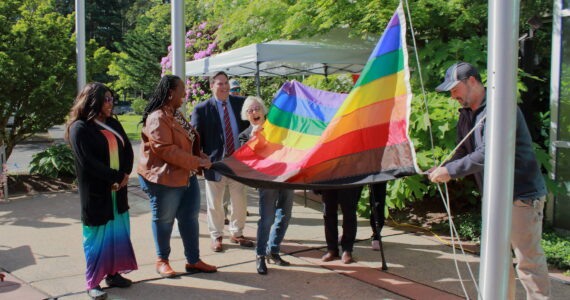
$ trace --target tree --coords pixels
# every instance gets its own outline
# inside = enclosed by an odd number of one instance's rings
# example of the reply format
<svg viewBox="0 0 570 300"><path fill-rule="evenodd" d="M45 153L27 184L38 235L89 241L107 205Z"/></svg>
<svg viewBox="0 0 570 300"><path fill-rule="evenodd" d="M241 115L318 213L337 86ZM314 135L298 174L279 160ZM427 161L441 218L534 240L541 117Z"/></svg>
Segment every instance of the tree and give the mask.
<svg viewBox="0 0 570 300"><path fill-rule="evenodd" d="M208 21L221 23L222 27L217 33L220 43L226 50L275 39L291 39L307 37L325 33L336 28L348 28L352 36L366 37L371 35L379 37L400 1L396 0L369 0L347 1L319 0L259 0L243 1L205 0L206 5L215 8L207 14ZM459 60L469 61L478 67L486 78L488 1L484 0L456 0L452 1L430 0L409 1L411 18L407 23L409 29L413 23L417 46L415 50L408 28L408 49L414 95L422 95L415 57L418 53L426 90L431 91L441 81L448 66ZM551 1L537 0L522 2L520 16L520 35L532 31L534 37L532 47L525 53L527 64L521 62L521 67L527 74L520 72L519 80L523 110L533 131L545 131L543 125L548 123L543 116L548 109L548 86L551 29L540 22L551 10ZM422 97L416 97L410 118L410 134L416 148L418 162L423 169L433 166L432 157L442 160L455 144L455 131L456 103L449 100L446 94L428 93L431 119L424 113ZM419 176L413 176L391 182L389 205L402 207L407 201L435 196L435 189ZM464 199L473 199L473 195L464 195L471 190L467 181L455 185L454 194ZM430 122L435 136L435 149L431 150L430 135L428 129ZM529 66L528 61L535 65Z"/></svg>
<svg viewBox="0 0 570 300"><path fill-rule="evenodd" d="M65 17L55 12L49 2L37 0L4 0L0 6L0 44L0 140L6 147L6 155L10 155L14 146L34 133L45 131L54 125L62 123L72 103L76 91L74 41L72 34L74 22L72 16ZM13 126L7 129L8 122L13 117Z"/></svg>
<svg viewBox="0 0 570 300"><path fill-rule="evenodd" d="M111 85L115 90L126 91L134 91L138 97L146 98L153 90L160 79L162 69L160 63L162 58L168 54L168 46L170 42L170 12L171 6L163 1L154 0L148 3L134 5L127 15L131 16L137 14L145 7L149 9L142 15L137 15L135 27L125 35L122 43L117 45L120 52L114 54L114 58L107 73L117 79ZM186 25L191 28L202 16L202 6L194 1L187 0L185 7Z"/></svg>
<svg viewBox="0 0 570 300"><path fill-rule="evenodd" d="M161 70L160 62L161 58L167 54L167 45L169 44L170 24L170 5L157 5L142 16L139 16L136 26L124 36L123 43L117 45L121 53L115 53L113 60L109 68L109 75L113 76L118 79L111 85L114 89L123 91L130 90L135 91L138 95L143 97L150 94L153 90L160 78Z"/></svg>
<svg viewBox="0 0 570 300"><path fill-rule="evenodd" d="M131 7L134 6L143 8L149 5L150 1L120 0L94 0L85 2L85 28L87 40L93 39L96 40L97 44L103 46L113 52L117 51L115 44L122 42L123 37L126 32L133 27L134 23L132 22L133 18L127 15ZM52 0L56 11L64 15L72 14L75 9L75 0Z"/></svg>

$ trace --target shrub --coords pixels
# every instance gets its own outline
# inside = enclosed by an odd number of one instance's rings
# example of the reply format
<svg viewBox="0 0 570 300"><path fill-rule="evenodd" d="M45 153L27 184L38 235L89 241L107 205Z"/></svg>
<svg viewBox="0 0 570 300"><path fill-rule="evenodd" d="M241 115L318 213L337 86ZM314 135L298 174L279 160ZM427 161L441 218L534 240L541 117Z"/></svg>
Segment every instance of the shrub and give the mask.
<svg viewBox="0 0 570 300"><path fill-rule="evenodd" d="M456 146L456 124L459 115L457 111L459 107L458 103L449 99L448 95L433 92L427 94L429 106L429 119L425 109L424 101L421 95L415 97L412 103L409 128L409 133L414 145L418 165L422 170L426 170L441 163ZM388 182L386 203L389 208L405 208L406 203L424 199L426 197L439 197L437 190L437 185L433 184L424 175L415 175ZM450 189L449 194L453 199L460 199L474 204L478 198L477 189L472 179L468 177L453 182L453 184L448 185ZM434 143L432 151L429 129L430 122L432 127Z"/></svg>
<svg viewBox="0 0 570 300"><path fill-rule="evenodd" d="M38 174L54 178L57 178L67 176L75 176L74 157L71 148L66 144L62 144L60 145L52 146L39 153L33 155L33 159L30 164L30 173L34 174Z"/></svg>
<svg viewBox="0 0 570 300"><path fill-rule="evenodd" d="M545 232L542 239L541 244L546 255L548 263L553 265L557 268L565 270L570 272L570 237L560 234L553 232Z"/></svg>
<svg viewBox="0 0 570 300"><path fill-rule="evenodd" d="M134 114L138 115L142 115L147 104L147 101L141 98L134 98L131 102L131 106L134 112Z"/></svg>

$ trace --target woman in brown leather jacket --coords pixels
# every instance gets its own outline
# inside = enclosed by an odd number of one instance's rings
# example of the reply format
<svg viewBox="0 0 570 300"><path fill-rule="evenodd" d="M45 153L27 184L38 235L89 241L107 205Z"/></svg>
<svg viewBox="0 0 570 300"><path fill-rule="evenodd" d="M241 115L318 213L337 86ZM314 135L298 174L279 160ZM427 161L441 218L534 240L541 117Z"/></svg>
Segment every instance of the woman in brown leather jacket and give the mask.
<svg viewBox="0 0 570 300"><path fill-rule="evenodd" d="M137 170L141 187L149 196L152 212L152 229L158 258L156 264L156 271L163 277L174 277L177 273L169 266L170 240L174 219L176 218L184 247L184 253L187 261L185 268L187 272L217 272L217 267L201 262L199 252L199 230L198 215L200 208L200 192L196 174L202 168L209 168L211 163L206 155L200 152L199 136L195 130L186 120L178 110L182 103L185 96L184 83L178 76L166 75L161 80L148 104L145 109L142 121L143 126L141 135L142 139L139 162Z"/></svg>

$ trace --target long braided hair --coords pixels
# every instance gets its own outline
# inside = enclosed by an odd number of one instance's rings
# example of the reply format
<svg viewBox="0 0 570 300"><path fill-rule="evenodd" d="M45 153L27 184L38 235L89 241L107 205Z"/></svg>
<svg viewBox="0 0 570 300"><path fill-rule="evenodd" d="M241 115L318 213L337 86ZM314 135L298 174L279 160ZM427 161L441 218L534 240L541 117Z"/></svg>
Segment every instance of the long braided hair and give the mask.
<svg viewBox="0 0 570 300"><path fill-rule="evenodd" d="M165 105L168 101L169 91L174 91L179 83L183 83L179 76L173 75L164 75L161 79L158 85L144 110L143 116L141 122L144 126L147 118L149 114L160 108Z"/></svg>
<svg viewBox="0 0 570 300"><path fill-rule="evenodd" d="M113 96L113 92L105 85L99 82L91 82L86 84L77 97L73 106L70 111L68 120L66 123L65 140L69 140L69 130L72 124L78 120L90 121L98 117L101 112L105 99L105 95L108 90Z"/></svg>

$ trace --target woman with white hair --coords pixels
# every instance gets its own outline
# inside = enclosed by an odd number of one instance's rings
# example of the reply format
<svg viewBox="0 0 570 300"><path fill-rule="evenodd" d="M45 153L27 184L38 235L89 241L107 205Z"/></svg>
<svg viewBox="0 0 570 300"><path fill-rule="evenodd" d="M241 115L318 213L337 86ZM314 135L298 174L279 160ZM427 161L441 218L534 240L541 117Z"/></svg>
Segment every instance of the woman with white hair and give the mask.
<svg viewBox="0 0 570 300"><path fill-rule="evenodd" d="M288 266L290 263L282 259L279 254L280 246L285 234L290 220L293 201L293 190L269 189L259 189L259 212L260 218L258 222L257 236L256 261L256 268L258 273L262 275L267 274L267 267L265 261L274 263L281 266ZM260 97L250 96L246 98L242 108L241 115L242 119L250 121L250 126L239 135L239 140L242 145L264 128L262 126L265 121L265 117L267 113L267 109Z"/></svg>

